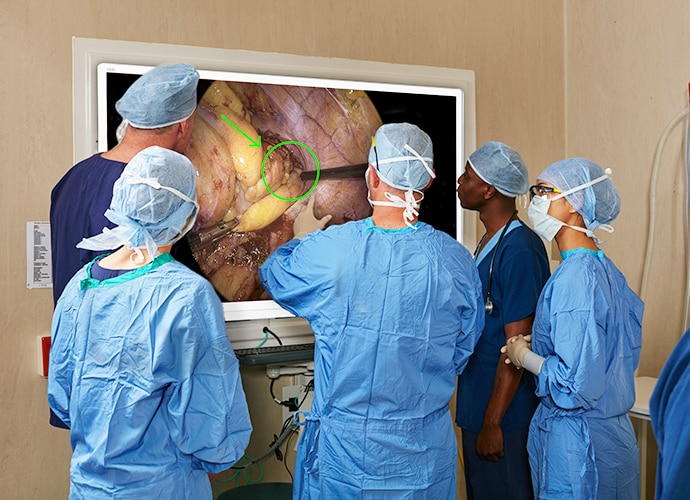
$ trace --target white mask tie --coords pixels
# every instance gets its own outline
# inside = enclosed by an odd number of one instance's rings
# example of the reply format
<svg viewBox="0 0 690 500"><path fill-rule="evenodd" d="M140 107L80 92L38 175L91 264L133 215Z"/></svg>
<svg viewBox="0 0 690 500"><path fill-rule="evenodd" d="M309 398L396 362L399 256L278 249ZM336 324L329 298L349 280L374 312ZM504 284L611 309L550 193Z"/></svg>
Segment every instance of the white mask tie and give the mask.
<svg viewBox="0 0 690 500"><path fill-rule="evenodd" d="M382 160L376 160L379 165L398 162L403 161L407 161L413 159L420 161L429 175L433 178L437 177L435 173L429 163L433 164L433 158L427 157L422 157L416 150L407 144L405 144L404 149L411 153L413 156L402 156L384 159Z"/></svg>
<svg viewBox="0 0 690 500"><path fill-rule="evenodd" d="M552 201L565 197L567 195L584 189L600 182L610 177L612 170L609 168L605 169L605 174L601 176L583 184L562 192L551 198L551 202Z"/></svg>
<svg viewBox="0 0 690 500"><path fill-rule="evenodd" d="M549 207L554 198L550 199L545 196L535 196L529 206L528 211L528 216L534 230L543 238L550 243L562 227L568 227L572 229L583 233L594 240L597 245L604 243L591 230L584 228L567 224L548 214ZM614 228L607 224L602 224L596 229L601 229L609 233L614 233Z"/></svg>
<svg viewBox="0 0 690 500"><path fill-rule="evenodd" d="M405 209L403 213L405 224L409 227L416 229L411 223L412 220L419 215L418 209L424 196L421 191L411 190L405 191L405 200L388 192L384 192L384 196L390 201L381 201L369 200L371 205L385 206ZM417 200L414 195L415 192L420 194L421 198Z"/></svg>
<svg viewBox="0 0 690 500"><path fill-rule="evenodd" d="M197 210L199 210L198 202L190 198L178 190L174 188L166 186L160 184L157 178L144 178L135 173L127 171L122 174L122 178L125 179L128 184L144 184L156 189L164 189L174 194L185 201L194 204Z"/></svg>

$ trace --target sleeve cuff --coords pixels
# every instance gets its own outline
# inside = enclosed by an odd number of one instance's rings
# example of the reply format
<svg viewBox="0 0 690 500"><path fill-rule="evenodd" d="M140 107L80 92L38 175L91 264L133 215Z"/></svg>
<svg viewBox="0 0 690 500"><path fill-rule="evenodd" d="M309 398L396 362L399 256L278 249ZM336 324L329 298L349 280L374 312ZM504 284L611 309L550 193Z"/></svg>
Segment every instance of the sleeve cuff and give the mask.
<svg viewBox="0 0 690 500"><path fill-rule="evenodd" d="M545 360L545 358L536 354L532 351L528 350L523 358L522 363L525 369L526 369L537 376L540 372L543 364Z"/></svg>

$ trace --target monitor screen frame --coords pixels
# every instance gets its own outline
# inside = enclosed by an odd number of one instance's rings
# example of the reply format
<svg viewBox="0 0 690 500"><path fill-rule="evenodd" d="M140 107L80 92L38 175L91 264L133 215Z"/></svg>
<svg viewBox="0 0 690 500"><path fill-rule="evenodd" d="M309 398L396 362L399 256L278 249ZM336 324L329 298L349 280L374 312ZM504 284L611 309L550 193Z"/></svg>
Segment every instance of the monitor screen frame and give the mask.
<svg viewBox="0 0 690 500"><path fill-rule="evenodd" d="M416 66L268 53L158 44L73 38L74 162L107 149L103 120L103 99L99 97L99 81L108 68L126 71L127 66L136 75L155 65L178 62L185 62L196 67L202 79L226 79L230 74L239 81L344 88L373 91L448 95L456 97L456 175L463 173L467 152L475 149L475 106L474 73L468 70ZM292 317L290 313L270 300L223 303L226 321L262 320ZM462 210L456 198L456 229L458 241L467 245L476 241L475 217Z"/></svg>

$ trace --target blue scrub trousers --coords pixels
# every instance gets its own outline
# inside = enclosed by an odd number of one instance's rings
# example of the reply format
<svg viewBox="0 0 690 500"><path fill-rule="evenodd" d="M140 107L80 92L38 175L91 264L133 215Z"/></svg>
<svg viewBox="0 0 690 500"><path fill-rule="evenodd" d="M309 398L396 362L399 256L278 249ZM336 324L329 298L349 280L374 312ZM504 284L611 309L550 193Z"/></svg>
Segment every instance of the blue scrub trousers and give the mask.
<svg viewBox="0 0 690 500"><path fill-rule="evenodd" d="M476 453L476 442L478 434L462 429L462 442L466 488L468 500L478 500L508 498L512 500L530 500L534 499L528 453L526 447L528 432L528 428L504 433L504 457L495 462L480 459Z"/></svg>

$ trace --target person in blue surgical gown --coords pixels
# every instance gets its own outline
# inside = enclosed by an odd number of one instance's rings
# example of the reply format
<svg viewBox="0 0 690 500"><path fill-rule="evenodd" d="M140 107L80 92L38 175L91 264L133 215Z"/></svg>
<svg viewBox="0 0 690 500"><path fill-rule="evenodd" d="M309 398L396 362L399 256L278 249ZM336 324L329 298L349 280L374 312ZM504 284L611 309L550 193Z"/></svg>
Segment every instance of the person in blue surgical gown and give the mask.
<svg viewBox="0 0 690 500"><path fill-rule="evenodd" d="M197 99L198 73L193 67L185 64L174 64L155 67L137 79L114 106L123 118L124 135L118 145L106 152L96 154L79 162L64 175L52 190L50 208L51 246L51 258L53 278L53 298L56 303L67 283L77 271L104 251L75 247L81 240L100 231L105 227L111 228L115 225L104 216L112 197L114 183L120 176L126 164L134 155L147 147L159 146L181 152L189 140L193 129ZM184 263L194 270L199 270L196 262L184 254L190 249L184 237L173 246L171 253L182 258ZM50 424L59 428L67 427L51 411Z"/></svg>
<svg viewBox="0 0 690 500"><path fill-rule="evenodd" d="M146 148L154 145L181 152L188 142L192 132L197 101L198 72L191 66L184 64L170 64L156 67L148 71L134 82L116 104L117 111L123 117L124 135L118 145L108 151L96 154L80 162L69 170L54 187L51 193L50 220L54 303L56 303L67 283L76 272L103 251L74 247L82 238L91 236L106 227L113 228L113 223L104 216L112 197L114 183L120 176L125 166L135 154Z"/></svg>
<svg viewBox="0 0 690 500"><path fill-rule="evenodd" d="M535 374L540 403L530 424L528 447L535 497L542 499L580 498L585 499L639 499L640 468L638 447L628 413L635 401L634 374L639 362L643 303L629 287L624 276L598 246L600 242L593 232L598 229L612 231L610 224L620 212L620 198L607 170L585 158L570 158L552 164L537 177L537 184L529 189L532 199L527 213L535 231L548 241L555 239L563 260L544 287L537 306L530 344L522 335L509 339L505 348L510 362Z"/></svg>
<svg viewBox="0 0 690 500"><path fill-rule="evenodd" d="M690 411L690 328L678 342L665 364L658 379L649 403L651 424L658 446L655 499L660 500L678 500L688 498L690 491L690 427L687 422Z"/></svg>
<svg viewBox="0 0 690 500"><path fill-rule="evenodd" d="M470 253L454 239L417 219L421 198L435 175L431 138L413 124L385 124L376 131L366 175L374 214L369 218L312 232L301 230L311 211L305 209L295 221L297 237L276 250L260 269L261 281L274 300L292 313L309 320L315 336L314 398L311 412L305 413L306 421L297 457L293 495L296 499L338 498L398 498L453 499L456 494L457 445L448 405L453 394L456 375L463 370L483 328L484 315L481 285Z"/></svg>
<svg viewBox="0 0 690 500"><path fill-rule="evenodd" d="M115 184L111 203L106 215L116 226L78 244L83 248L100 251L118 248L115 252L97 258L79 271L67 285L56 306L53 319L47 399L52 410L69 428L73 452L70 473L70 499L149 498L212 499L209 474L229 468L242 457L252 431L237 361L225 331L221 303L210 283L177 261L169 253L172 244L192 227L197 213L195 169L187 158L166 148L148 147L136 155L128 164Z"/></svg>

